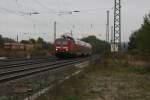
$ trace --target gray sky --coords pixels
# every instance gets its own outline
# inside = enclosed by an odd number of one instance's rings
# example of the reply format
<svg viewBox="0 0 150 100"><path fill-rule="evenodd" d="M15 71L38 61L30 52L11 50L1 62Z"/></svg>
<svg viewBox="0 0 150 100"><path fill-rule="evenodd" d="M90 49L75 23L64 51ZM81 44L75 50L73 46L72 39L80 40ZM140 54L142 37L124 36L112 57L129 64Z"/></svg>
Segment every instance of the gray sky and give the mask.
<svg viewBox="0 0 150 100"><path fill-rule="evenodd" d="M113 6L114 0L0 0L0 34L15 39L17 34L18 34L20 39L27 39L30 37L36 38L40 36L41 37L48 41L53 41L53 22L57 20L57 35L58 37L65 32L70 32L70 30L73 30L73 34L75 38L81 38L90 35L96 35L98 38L105 39L106 23L106 10L110 10L110 24L113 25ZM122 40L127 42L131 32L139 28L143 20L143 16L149 12L150 12L150 0L121 0L122 4ZM27 14L31 12L38 12L41 14L37 15L33 15L31 16ZM78 9L81 13L74 13L70 14L67 12L73 11ZM29 34L23 34L25 33L31 33ZM65 13L60 13L60 12L64 12ZM43 33L47 33L48 34L43 34Z"/></svg>

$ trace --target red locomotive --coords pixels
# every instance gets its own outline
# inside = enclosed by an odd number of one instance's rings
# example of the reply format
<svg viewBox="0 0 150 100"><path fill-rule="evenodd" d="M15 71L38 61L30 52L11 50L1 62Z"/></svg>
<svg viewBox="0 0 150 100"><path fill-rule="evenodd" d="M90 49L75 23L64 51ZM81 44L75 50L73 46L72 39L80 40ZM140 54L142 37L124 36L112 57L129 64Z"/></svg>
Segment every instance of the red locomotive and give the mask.
<svg viewBox="0 0 150 100"><path fill-rule="evenodd" d="M73 39L72 37L66 36L61 36L63 37L59 38L56 39L54 44L55 48L55 53L56 57L73 57L82 56L86 56L91 55L92 50L92 46L88 43L78 40Z"/></svg>

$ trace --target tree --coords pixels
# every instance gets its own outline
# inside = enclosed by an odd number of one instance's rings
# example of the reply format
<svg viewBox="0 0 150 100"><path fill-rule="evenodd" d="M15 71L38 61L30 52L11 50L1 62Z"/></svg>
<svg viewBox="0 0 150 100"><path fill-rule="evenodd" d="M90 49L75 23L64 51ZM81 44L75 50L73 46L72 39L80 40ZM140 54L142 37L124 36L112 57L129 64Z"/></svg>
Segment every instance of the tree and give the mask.
<svg viewBox="0 0 150 100"><path fill-rule="evenodd" d="M35 44L36 42L36 40L35 39L31 39L30 38L29 43Z"/></svg>
<svg viewBox="0 0 150 100"><path fill-rule="evenodd" d="M139 51L146 52L144 53L149 53L150 51L150 16L146 16L144 19L144 23L140 29L139 30L137 35L137 39L136 40Z"/></svg>
<svg viewBox="0 0 150 100"><path fill-rule="evenodd" d="M44 42L43 38L39 37L37 40L38 45L39 44L43 44Z"/></svg>
<svg viewBox="0 0 150 100"><path fill-rule="evenodd" d="M28 44L29 44L29 41L27 40L23 40L19 43Z"/></svg>
<svg viewBox="0 0 150 100"><path fill-rule="evenodd" d="M91 44L92 45L93 53L103 53L108 50L107 46L108 48L108 44L105 42L101 40L100 40L94 36L88 36L88 37L81 39L84 41Z"/></svg>
<svg viewBox="0 0 150 100"><path fill-rule="evenodd" d="M129 41L131 41L127 44L129 45L128 50L131 51L137 49L136 38L136 36L137 32L135 32L130 36Z"/></svg>
<svg viewBox="0 0 150 100"><path fill-rule="evenodd" d="M136 31L133 33L132 34L130 38L129 45L129 51L133 51L131 52L135 51L138 52L138 53L143 55L150 56L149 51L150 53L150 14L144 17L144 21L140 28Z"/></svg>
<svg viewBox="0 0 150 100"><path fill-rule="evenodd" d="M1 48L4 44L5 43L11 43L16 41L14 40L6 37L2 37L0 34L0 46Z"/></svg>
<svg viewBox="0 0 150 100"><path fill-rule="evenodd" d="M0 47L3 46L3 39L1 35L0 36Z"/></svg>
<svg viewBox="0 0 150 100"><path fill-rule="evenodd" d="M12 39L5 37L3 37L3 42L6 43L15 43L16 41Z"/></svg>

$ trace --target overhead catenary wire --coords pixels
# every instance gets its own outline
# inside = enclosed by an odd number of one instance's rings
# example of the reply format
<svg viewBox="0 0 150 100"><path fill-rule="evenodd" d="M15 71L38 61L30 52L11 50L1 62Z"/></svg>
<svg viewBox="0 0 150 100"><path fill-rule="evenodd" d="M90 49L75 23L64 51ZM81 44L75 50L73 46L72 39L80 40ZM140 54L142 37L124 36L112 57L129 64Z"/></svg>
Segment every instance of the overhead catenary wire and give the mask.
<svg viewBox="0 0 150 100"><path fill-rule="evenodd" d="M8 9L4 7L0 6L0 9L4 11L6 13L18 15L18 13L16 11Z"/></svg>
<svg viewBox="0 0 150 100"><path fill-rule="evenodd" d="M59 24L58 25L60 24L58 23L63 23L68 24L66 23L70 24L70 27L69 25L66 27L66 31L68 28L68 32L69 31L73 28L72 25L77 23L72 23L74 22L73 17L75 18L77 18L68 13L68 12L72 12L71 11L70 9L72 8L66 7L69 5L62 6L65 4L63 0L55 0L59 3L57 3L58 9L52 9L45 4L45 2L38 0L32 0L30 1L34 1L34 6L35 4L40 6L42 8L42 12L40 9L40 12L39 19L31 16L29 18L28 13L32 12L30 11L34 11L38 10L33 7L28 7L26 3L25 6L22 2L21 4L20 2L24 0L13 0L16 1L17 3L19 2L19 9L15 10L17 11L13 10L11 12L11 8L10 11L7 11L5 12L9 13L21 16L29 21L31 20L32 24L34 29L32 30L36 30L41 31L39 27L38 29L36 24L39 23L37 24L42 23L42 24L44 23L46 25L44 22L41 21L44 19L40 19L40 15L41 17L44 13L45 12L48 14L54 14L54 20L57 19L62 19L58 21L61 21L57 23ZM80 11L80 13L98 11L101 9L103 10L103 8L97 8L93 9L76 9ZM61 15L65 15L60 17L62 18L58 18L61 16L57 16L58 14L58 12L66 12ZM45 18L49 19L46 15L44 18L45 21ZM46 20L49 21L51 24L52 20L51 20ZM8 10L9 10L9 8L5 8ZM70 16L72 17L68 17L68 15ZM63 25L59 25L61 26L63 26ZM77 27L76 30L77 32ZM63 8L64 7L66 8Z"/></svg>
<svg viewBox="0 0 150 100"><path fill-rule="evenodd" d="M53 9L48 7L42 3L38 0L34 0L34 2L35 2L44 9L48 10L49 13L54 13L55 15L56 11Z"/></svg>
<svg viewBox="0 0 150 100"><path fill-rule="evenodd" d="M26 9L24 9L25 8L25 6L18 2L16 2L16 5L17 5L17 10L18 10L19 14L17 13L17 15L20 15L22 18L25 18L27 20L31 21L33 25L33 27L35 31L36 26L35 22L39 22L42 23L43 21L40 22L40 20L37 19L35 19L35 17L34 18L32 16L28 16L28 13L22 11ZM16 13L13 12L13 14L15 14L16 15ZM23 13L20 14L20 12L23 12ZM40 30L38 29L40 31ZM30 8L29 8L30 9ZM32 9L33 10L33 9ZM16 11L17 12L17 11ZM46 25L46 24L45 25Z"/></svg>

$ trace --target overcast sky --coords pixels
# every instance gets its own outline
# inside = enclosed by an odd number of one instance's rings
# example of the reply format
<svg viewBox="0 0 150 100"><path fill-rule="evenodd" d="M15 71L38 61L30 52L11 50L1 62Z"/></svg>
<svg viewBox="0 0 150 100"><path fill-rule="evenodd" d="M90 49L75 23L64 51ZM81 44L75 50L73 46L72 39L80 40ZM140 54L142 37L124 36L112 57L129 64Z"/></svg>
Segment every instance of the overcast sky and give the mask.
<svg viewBox="0 0 150 100"><path fill-rule="evenodd" d="M56 21L57 23L57 37L64 33L70 32L72 30L75 38L80 38L85 37L89 35L96 35L98 38L105 39L106 23L106 10L110 10L110 24L113 25L113 12L114 0L0 0L0 34L4 36L10 37L14 39L16 38L16 35L19 35L20 40L23 39L28 39L29 37L36 38L40 36L41 37L48 41L53 41L53 22ZM139 28L143 20L143 17L150 12L150 0L121 0L122 4L122 40L127 42L131 32ZM35 15L29 15L30 12L38 12L41 14ZM71 14L68 12L75 11L77 10L81 12L75 12ZM30 33L28 34L23 34L25 33Z"/></svg>

